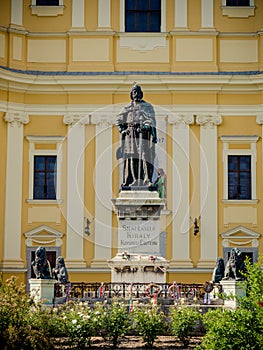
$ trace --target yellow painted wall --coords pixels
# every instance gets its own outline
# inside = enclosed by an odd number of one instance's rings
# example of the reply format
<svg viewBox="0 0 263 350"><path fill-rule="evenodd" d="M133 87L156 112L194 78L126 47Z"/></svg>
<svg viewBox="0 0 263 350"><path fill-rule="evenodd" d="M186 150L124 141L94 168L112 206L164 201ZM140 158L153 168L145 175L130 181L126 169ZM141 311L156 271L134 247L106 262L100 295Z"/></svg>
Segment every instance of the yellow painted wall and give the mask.
<svg viewBox="0 0 263 350"><path fill-rule="evenodd" d="M63 15L47 17L46 16L42 17L43 16L32 15L30 6L31 4L31 0L24 0L23 24L24 28L30 32L36 32L49 33L53 32L57 33L62 32L66 33L71 27L71 6L72 0L64 0L64 11Z"/></svg>
<svg viewBox="0 0 263 350"><path fill-rule="evenodd" d="M263 16L263 9L261 0L255 0L255 15L247 18L230 18L227 16L223 16L221 6L222 8L222 0L214 0L214 19L215 27L220 33L224 32L229 33L238 33L236 32L244 33L248 32L249 33L260 31L263 25L262 14Z"/></svg>
<svg viewBox="0 0 263 350"><path fill-rule="evenodd" d="M11 19L11 0L4 0L0 1L0 22L2 26L7 27L9 26Z"/></svg>

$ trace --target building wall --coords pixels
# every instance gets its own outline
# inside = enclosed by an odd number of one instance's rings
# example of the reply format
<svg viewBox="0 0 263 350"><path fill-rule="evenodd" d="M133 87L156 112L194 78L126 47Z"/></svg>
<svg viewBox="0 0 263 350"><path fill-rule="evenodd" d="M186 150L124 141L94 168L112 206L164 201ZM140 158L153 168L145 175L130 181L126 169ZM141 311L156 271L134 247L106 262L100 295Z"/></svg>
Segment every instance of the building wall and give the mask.
<svg viewBox="0 0 263 350"><path fill-rule="evenodd" d="M128 103L130 88L135 80L143 87L145 99L154 105L159 122L166 126L167 211L161 217L161 227L166 233L166 256L171 262L166 281L200 282L210 278L217 257L224 255L228 247L236 246L262 254L262 183L262 50L263 4L258 0L249 9L225 9L221 0L163 0L164 12L161 33L123 33L122 0L100 1L63 1L64 7L45 10L31 6L31 0L8 0L0 3L0 136L1 144L0 203L0 258L1 270L6 277L15 273L26 283L29 251L42 244L50 248L55 247L65 257L72 281L105 281L111 279L106 260L117 253L117 218L109 201L119 194L119 170L115 154L119 141L119 135L114 125L115 119L123 104ZM226 149L250 150L256 158L255 165L256 197L251 201L235 203L225 200L224 153ZM32 150L52 151L61 146L60 201L47 202L30 200L30 155ZM194 237L192 218L199 219L200 233ZM91 221L91 236L85 236L84 230L86 217ZM236 136L246 136L243 141L236 141ZM230 141L224 136L235 136Z"/></svg>

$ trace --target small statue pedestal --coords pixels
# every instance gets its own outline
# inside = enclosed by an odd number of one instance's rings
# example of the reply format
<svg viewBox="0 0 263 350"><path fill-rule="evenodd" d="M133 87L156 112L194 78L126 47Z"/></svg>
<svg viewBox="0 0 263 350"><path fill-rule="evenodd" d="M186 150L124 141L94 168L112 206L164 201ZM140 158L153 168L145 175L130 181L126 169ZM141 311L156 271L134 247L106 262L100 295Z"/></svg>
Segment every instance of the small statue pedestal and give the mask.
<svg viewBox="0 0 263 350"><path fill-rule="evenodd" d="M225 307L234 309L238 306L238 302L237 297L240 298L245 296L246 295L245 291L245 287L242 287L242 281L239 281L232 279L229 280L221 280L220 283L222 285L223 293L230 297L230 295L234 296L234 299L228 299L224 300L224 305Z"/></svg>
<svg viewBox="0 0 263 350"><path fill-rule="evenodd" d="M33 297L35 302L38 302L43 301L44 304L53 304L54 298L54 286L57 282L56 280L52 279L35 279L31 278L33 279L29 279L30 289L30 296Z"/></svg>
<svg viewBox="0 0 263 350"><path fill-rule="evenodd" d="M112 200L118 217L118 253L113 259L108 260L108 264L111 269L111 282L142 283L166 283L166 269L168 266L168 261L162 256L163 248L163 244L160 233L160 213L165 205L165 199L159 198L158 191L149 191L147 188L139 188L128 190L123 190L119 193L119 197Z"/></svg>

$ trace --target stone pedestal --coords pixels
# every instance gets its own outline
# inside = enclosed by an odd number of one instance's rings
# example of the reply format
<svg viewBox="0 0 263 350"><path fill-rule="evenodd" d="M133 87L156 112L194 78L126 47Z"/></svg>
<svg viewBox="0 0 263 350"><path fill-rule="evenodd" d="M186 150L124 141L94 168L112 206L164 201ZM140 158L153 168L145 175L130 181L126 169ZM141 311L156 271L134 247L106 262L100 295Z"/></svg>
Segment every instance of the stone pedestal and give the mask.
<svg viewBox="0 0 263 350"><path fill-rule="evenodd" d="M108 261L108 263L111 269L111 281L121 283L121 282L130 283L166 283L166 270L169 264L166 259L160 256L144 255L124 253L119 253L112 259Z"/></svg>
<svg viewBox="0 0 263 350"><path fill-rule="evenodd" d="M35 302L39 302L41 301L45 304L53 304L54 298L54 286L57 282L56 280L52 279L29 279L30 291L30 296L34 298Z"/></svg>
<svg viewBox="0 0 263 350"><path fill-rule="evenodd" d="M118 217L118 254L112 259L107 261L111 269L111 282L144 283L157 282L162 283L166 283L166 269L168 266L168 262L160 253L164 251L163 240L160 236L160 213L165 205L165 199L160 199L157 191L150 191L141 189L133 190L121 191L118 198L112 200L116 212Z"/></svg>
<svg viewBox="0 0 263 350"><path fill-rule="evenodd" d="M221 280L220 283L222 285L223 293L227 295L225 296L229 296L231 295L235 297L232 299L225 299L224 302L224 306L228 308L232 308L234 309L238 306L238 302L237 298L243 297L246 295L244 286L242 286L242 281L230 280Z"/></svg>

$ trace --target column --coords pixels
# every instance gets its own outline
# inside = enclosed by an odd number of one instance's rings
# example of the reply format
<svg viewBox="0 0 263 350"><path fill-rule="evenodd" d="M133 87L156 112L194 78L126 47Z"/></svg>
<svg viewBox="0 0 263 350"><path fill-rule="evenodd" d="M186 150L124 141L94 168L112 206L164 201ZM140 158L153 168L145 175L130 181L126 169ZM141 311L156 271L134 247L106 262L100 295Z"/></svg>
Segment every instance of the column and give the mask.
<svg viewBox="0 0 263 350"><path fill-rule="evenodd" d="M187 0L174 0L175 15L174 16L174 25L175 29L187 29Z"/></svg>
<svg viewBox="0 0 263 350"><path fill-rule="evenodd" d="M216 116L197 116L197 122L200 126L200 205L200 245L201 255L197 267L210 268L214 267L216 259L218 255L218 200L217 196L218 184L217 153L218 152L217 143L217 128L216 126L221 124L222 120L221 116L214 115Z"/></svg>
<svg viewBox="0 0 263 350"><path fill-rule="evenodd" d="M94 239L94 258L91 264L91 267L103 268L108 267L107 260L111 258L112 252L112 201L111 203L112 195L112 124L116 121L109 114L101 115L93 114L91 120L91 122L96 125L96 161L94 177L95 189L95 221L94 228L95 232Z"/></svg>
<svg viewBox="0 0 263 350"><path fill-rule="evenodd" d="M17 26L21 28L23 25L23 0L11 0L11 22L10 27L17 27Z"/></svg>
<svg viewBox="0 0 263 350"><path fill-rule="evenodd" d="M66 233L66 259L67 267L72 268L82 268L87 267L83 257L84 251L84 175L84 160L85 138L85 132L84 121L79 115L69 115L64 117L64 123L68 125L67 146L67 203L66 218L67 222Z"/></svg>
<svg viewBox="0 0 263 350"><path fill-rule="evenodd" d="M98 29L106 29L104 28L110 29L111 27L111 0L98 0Z"/></svg>
<svg viewBox="0 0 263 350"><path fill-rule="evenodd" d="M21 238L22 234L21 230L22 208L22 188L23 166L23 125L29 123L29 118L27 114L23 113L11 113L7 112L5 116L5 120L8 124L7 129L7 150L6 173L5 209L4 241L4 253L2 266L6 268L16 268L14 269L24 268L24 264L21 258Z"/></svg>
<svg viewBox="0 0 263 350"><path fill-rule="evenodd" d="M214 0L202 0L201 3L201 28L214 29L214 13L213 4Z"/></svg>
<svg viewBox="0 0 263 350"><path fill-rule="evenodd" d="M85 9L85 5L84 0L72 0L72 29L74 29L85 30L84 17Z"/></svg>
<svg viewBox="0 0 263 350"><path fill-rule="evenodd" d="M190 115L173 115L168 117L168 122L173 125L172 130L173 139L172 168L172 211L173 215L172 228L172 257L170 265L170 268L176 267L181 268L193 267L190 257L190 194L190 129L189 125L194 123L194 117Z"/></svg>

